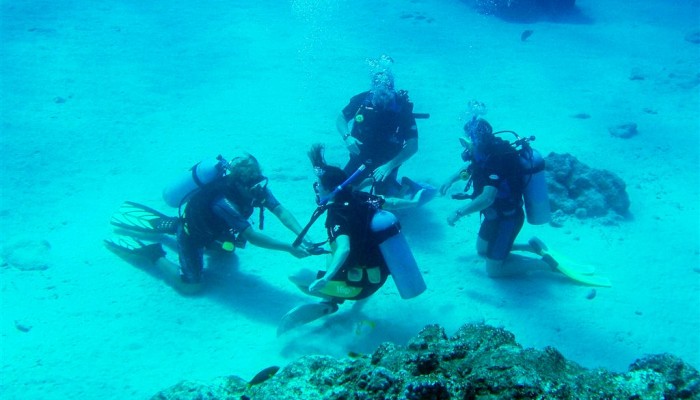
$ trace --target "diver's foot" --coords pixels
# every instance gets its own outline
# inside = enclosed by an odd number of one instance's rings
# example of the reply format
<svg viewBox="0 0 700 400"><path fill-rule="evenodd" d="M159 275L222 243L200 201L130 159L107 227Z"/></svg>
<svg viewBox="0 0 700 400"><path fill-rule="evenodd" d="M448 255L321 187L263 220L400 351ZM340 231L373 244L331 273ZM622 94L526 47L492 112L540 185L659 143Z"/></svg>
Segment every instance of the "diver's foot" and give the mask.
<svg viewBox="0 0 700 400"><path fill-rule="evenodd" d="M160 243L147 244L135 238L127 236L121 236L111 240L105 240L105 244L107 248L119 254L138 257L145 259L154 264L161 258L165 257L166 253L163 249Z"/></svg>
<svg viewBox="0 0 700 400"><path fill-rule="evenodd" d="M528 242L528 243L535 253L541 256L543 261L554 271L558 271L558 267L559 263L548 253L548 248L544 242L540 239L536 237L532 237Z"/></svg>
<svg viewBox="0 0 700 400"><path fill-rule="evenodd" d="M558 271L558 269L559 263L549 254L544 254L542 257L542 261L543 261L548 265L549 265L553 272L554 271Z"/></svg>
<svg viewBox="0 0 700 400"><path fill-rule="evenodd" d="M426 185L421 189L414 195L413 199L419 207L425 204L434 198L438 192L437 189L429 185Z"/></svg>
<svg viewBox="0 0 700 400"><path fill-rule="evenodd" d="M528 243L535 253L541 256L542 256L547 252L548 248L544 243L543 241L536 237L532 237L528 242Z"/></svg>
<svg viewBox="0 0 700 400"><path fill-rule="evenodd" d="M320 303L326 306L326 315L334 314L337 310L338 312L339 307L338 303L334 301L325 301Z"/></svg>
<svg viewBox="0 0 700 400"><path fill-rule="evenodd" d="M337 302L331 301L324 301L324 302L301 305L294 308L284 315L278 327L277 332L277 336L297 327L331 314L337 311L339 307Z"/></svg>
<svg viewBox="0 0 700 400"><path fill-rule="evenodd" d="M156 222L152 223L154 231L169 234L176 234L180 223L180 219L176 217L169 217L165 218L161 218Z"/></svg>

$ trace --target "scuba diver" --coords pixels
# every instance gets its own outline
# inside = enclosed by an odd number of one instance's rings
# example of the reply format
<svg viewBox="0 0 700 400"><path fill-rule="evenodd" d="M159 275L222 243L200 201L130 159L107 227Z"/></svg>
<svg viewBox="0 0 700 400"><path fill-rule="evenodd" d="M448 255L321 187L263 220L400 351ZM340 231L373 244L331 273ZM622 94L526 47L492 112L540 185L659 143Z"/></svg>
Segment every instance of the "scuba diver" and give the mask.
<svg viewBox="0 0 700 400"><path fill-rule="evenodd" d="M550 210L543 159L529 144L535 137L523 138L511 131L494 132L490 124L478 116L484 114L484 105L478 102L469 106L474 110L472 119L464 125L465 138L460 138L463 148L462 158L467 164L444 183L440 189L441 194L446 194L452 184L461 179L467 180L465 192L451 197L462 200L472 199L467 205L459 208L446 219L451 227L464 216L479 212L483 218L477 240L477 253L486 259L486 275L496 278L522 274L532 270L543 269L558 271L581 283L597 286L611 286L606 278L594 275L594 267L575 264L550 250L539 238L531 238L528 243L514 243L524 223L526 214L529 223L535 225L548 223L550 219ZM516 137L515 143L510 143L497 135L508 132ZM512 251L521 251L541 256L536 258L512 253ZM469 189L473 189L473 193L468 194Z"/></svg>
<svg viewBox="0 0 700 400"><path fill-rule="evenodd" d="M415 182L403 176L400 184L397 179L399 167L418 151L418 135L416 118L428 118L429 114L413 114L413 104L404 90L394 90L394 78L391 68L393 61L390 57L384 55L378 59L370 62L372 70L371 90L353 96L336 120L336 127L346 147L350 153L350 158L343 170L348 175L353 174L361 164L367 167L358 179L358 187L367 186L367 178L372 179L374 193L384 196L415 200L415 204L421 205L432 199L437 192L432 186Z"/></svg>
<svg viewBox="0 0 700 400"><path fill-rule="evenodd" d="M317 272L305 270L289 278L305 293L323 298L322 302L295 307L284 316L278 328L278 335L296 327L337 311L340 304L347 300L362 300L372 295L383 286L388 277L392 276L402 298L407 299L416 297L426 289L425 283L394 215L381 209L385 199L367 193L352 190L350 183L364 172L362 166L349 178L341 168L327 165L323 155L323 145L317 144L308 152L317 178L314 186L319 206L309 222L297 239L298 243L318 217L327 212L325 224L330 246L326 270ZM387 199L385 203L391 207L393 200Z"/></svg>
<svg viewBox="0 0 700 400"><path fill-rule="evenodd" d="M267 186L268 180L262 173L259 163L252 155L246 154L227 162L220 156L215 160L204 161L196 165L164 191L164 198L169 205L179 207L180 213L179 217L170 217L146 206L131 202L125 202L111 220L111 224L119 228L144 234L168 234L176 236L179 260L179 265L168 260L160 242L148 244L131 236L121 236L113 240L105 240L106 246L117 254L145 259L155 265L163 275L167 283L183 294L195 294L203 288L203 253L206 248L216 248L231 252L249 242L258 247L287 252L298 258L307 257L309 253L304 246L293 246L255 230L248 221L255 209L259 207L259 228L263 229L264 209L270 210L287 229L296 234L300 233L302 228L296 219L273 195Z"/></svg>

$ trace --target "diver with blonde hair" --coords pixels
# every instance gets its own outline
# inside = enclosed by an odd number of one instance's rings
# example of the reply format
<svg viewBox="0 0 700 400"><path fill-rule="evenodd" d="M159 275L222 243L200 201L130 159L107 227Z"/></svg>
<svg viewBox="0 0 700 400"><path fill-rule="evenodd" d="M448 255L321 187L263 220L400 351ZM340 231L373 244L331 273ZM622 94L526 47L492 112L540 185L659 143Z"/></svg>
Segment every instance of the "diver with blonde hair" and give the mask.
<svg viewBox="0 0 700 400"><path fill-rule="evenodd" d="M270 210L285 227L296 235L303 229L296 219L273 195L268 186L268 178L264 176L257 160L251 154L245 154L227 163L222 160L220 164L213 164L222 171L209 182L197 182L196 189L182 196L180 207L182 211L178 217L170 217L148 207L132 202L125 202L110 223L122 229L149 234L176 234L179 260L179 265L168 260L160 242L147 244L131 236L121 236L116 239L104 241L108 248L119 254L138 257L150 261L162 272L167 283L183 294L191 294L202 290L204 266L203 257L205 249L217 246L231 252L236 246L243 247L247 242L263 248L286 252L298 258L307 257L309 253L304 246L295 246L265 234L253 228L249 220L255 209L259 207L259 228L263 229L264 209ZM196 182L196 166L192 170Z"/></svg>

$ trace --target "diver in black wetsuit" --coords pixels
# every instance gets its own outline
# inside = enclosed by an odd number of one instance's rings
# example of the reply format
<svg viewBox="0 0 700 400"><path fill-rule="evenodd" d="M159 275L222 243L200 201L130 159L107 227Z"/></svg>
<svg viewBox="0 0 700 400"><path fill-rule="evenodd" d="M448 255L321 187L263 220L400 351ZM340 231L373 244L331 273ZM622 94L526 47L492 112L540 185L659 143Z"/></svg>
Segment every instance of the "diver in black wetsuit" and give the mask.
<svg viewBox="0 0 700 400"><path fill-rule="evenodd" d="M416 119L413 113L413 103L409 100L407 92L402 90L397 91L394 87L394 77L390 70L392 60L384 55L379 61L381 68L373 75L370 90L353 96L337 118L336 126L350 154L350 160L343 169L347 175L352 174L360 165L365 164L367 168L362 176L358 177L358 182L362 182L365 178L372 178L375 194L406 199L414 199L419 206L432 199L436 192L434 188L414 182L404 176L399 184L397 177L399 167L418 151L418 135Z"/></svg>
<svg viewBox="0 0 700 400"><path fill-rule="evenodd" d="M468 164L467 168L454 175L441 188L442 194L446 193L452 183L456 182L461 174L463 178L469 178L473 189L472 200L465 206L459 208L447 217L447 223L452 227L461 217L474 213L479 213L484 217L477 238L477 252L486 259L486 271L490 277L499 277L517 274L531 268L546 269L552 268L541 259L512 254L510 250L517 250L540 254L539 249L531 244L513 244L524 223L525 217L523 209L523 177L518 154L508 142L494 135L491 125L485 119L474 119L463 126L469 140L462 142L465 147L462 157ZM538 243L544 246L539 239L533 238Z"/></svg>
<svg viewBox="0 0 700 400"><path fill-rule="evenodd" d="M179 265L165 259L166 254L160 243L147 244L129 237L123 237L114 241L106 241L107 246L114 251L143 257L154 263L163 273L167 282L183 294L191 294L200 291L203 285L203 254L205 249L218 241L241 244L247 242L260 247L287 252L298 258L310 255L303 246L296 247L269 236L253 228L248 220L256 208L260 208L260 215L262 220L262 208L269 209L292 233L299 234L302 228L296 219L273 195L267 185L268 180L262 173L257 160L251 155L235 158L229 165L229 173L205 185L190 197L184 207L184 211L179 218L168 217L159 213L153 216L150 223L155 229L151 233L163 233L176 234L178 247ZM148 233L146 229L113 222L118 227ZM141 207L141 211L156 212L146 207Z"/></svg>

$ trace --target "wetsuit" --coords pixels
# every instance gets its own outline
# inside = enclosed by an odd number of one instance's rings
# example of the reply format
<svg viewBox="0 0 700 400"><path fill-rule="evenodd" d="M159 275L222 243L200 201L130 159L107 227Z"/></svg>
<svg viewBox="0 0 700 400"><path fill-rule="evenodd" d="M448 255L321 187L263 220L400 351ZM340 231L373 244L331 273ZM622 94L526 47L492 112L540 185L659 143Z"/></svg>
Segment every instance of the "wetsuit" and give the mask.
<svg viewBox="0 0 700 400"><path fill-rule="evenodd" d="M349 175L356 171L359 166L365 163L367 167L362 176L359 176L357 182L361 182L373 172L375 168L384 164L397 156L401 152L407 140L418 138L416 122L413 113L413 104L409 101L406 93L402 91L397 92L391 104L385 108L377 108L372 105L372 93L368 91L352 97L349 104L341 111L346 121L353 121L351 135L362 142L359 154L351 154L350 159L344 168L344 172ZM393 195L401 188L396 179L398 170L397 166L383 182L378 182L375 188L376 194Z"/></svg>
<svg viewBox="0 0 700 400"><path fill-rule="evenodd" d="M504 260L510 252L513 244L524 223L523 199L521 178L518 174L519 168L517 154L508 151L493 154L480 161L472 163L471 168L475 195L480 195L485 186L491 186L497 189L496 197L493 203L481 212L483 219L478 235L482 239L488 242L487 257L493 260Z"/></svg>
<svg viewBox="0 0 700 400"><path fill-rule="evenodd" d="M339 236L346 235L350 238L350 254L339 271L335 274L330 282L322 289L321 293L342 300L357 300L365 298L376 292L386 281L389 275L389 270L377 244L372 238L372 233L370 229L370 221L374 212L366 205L359 203L358 199L353 198L345 202L336 202L328 208L325 225L330 243L334 242ZM325 272L321 270L317 277L322 277Z"/></svg>
<svg viewBox="0 0 700 400"><path fill-rule="evenodd" d="M192 283L201 282L203 269L203 253L205 248L217 240L235 240L236 236L250 227L249 219L253 213L255 207L263 207L272 211L281 204L268 189L264 188L257 198L224 184L217 183L204 187L188 201L183 216L184 224L180 224L177 234L179 252L180 275L183 282Z"/></svg>

